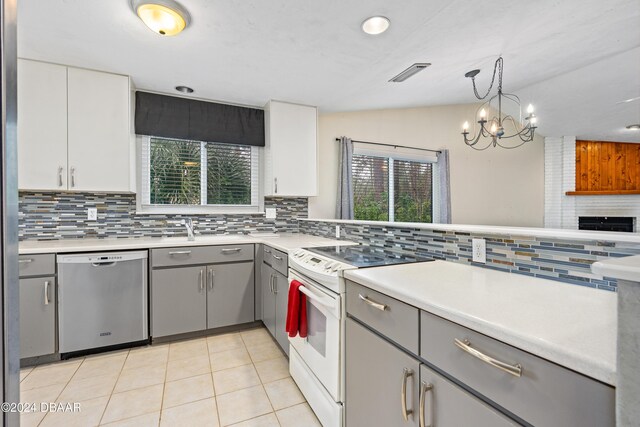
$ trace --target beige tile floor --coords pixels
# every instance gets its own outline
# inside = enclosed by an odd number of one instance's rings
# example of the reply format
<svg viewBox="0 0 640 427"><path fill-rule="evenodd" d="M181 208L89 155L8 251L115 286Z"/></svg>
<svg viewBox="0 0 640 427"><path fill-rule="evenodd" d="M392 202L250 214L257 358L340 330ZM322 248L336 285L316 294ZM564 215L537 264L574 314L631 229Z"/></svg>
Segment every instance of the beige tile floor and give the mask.
<svg viewBox="0 0 640 427"><path fill-rule="evenodd" d="M137 426L167 426L308 427L321 426L289 374L287 361L264 328L258 328L240 332L108 353L23 369L21 373L21 401L30 403L51 402L80 402L81 412L37 412L21 414L21 426Z"/></svg>

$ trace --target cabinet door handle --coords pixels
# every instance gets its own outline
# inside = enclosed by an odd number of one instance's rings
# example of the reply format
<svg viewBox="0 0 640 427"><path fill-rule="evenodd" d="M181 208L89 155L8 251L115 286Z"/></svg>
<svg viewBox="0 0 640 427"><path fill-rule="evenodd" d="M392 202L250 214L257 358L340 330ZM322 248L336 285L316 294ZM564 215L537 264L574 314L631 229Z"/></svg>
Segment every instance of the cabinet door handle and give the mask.
<svg viewBox="0 0 640 427"><path fill-rule="evenodd" d="M44 284L44 305L49 305L50 300L49 299L49 281L45 281Z"/></svg>
<svg viewBox="0 0 640 427"><path fill-rule="evenodd" d="M270 277L270 291L271 293L275 292L273 290L273 274L271 274Z"/></svg>
<svg viewBox="0 0 640 427"><path fill-rule="evenodd" d="M277 195L278 189L278 184L277 177L275 177L274 180L274 193L276 193Z"/></svg>
<svg viewBox="0 0 640 427"><path fill-rule="evenodd" d="M227 249L222 249L221 252L223 254L229 254L236 253L241 251L241 248L231 248Z"/></svg>
<svg viewBox="0 0 640 427"><path fill-rule="evenodd" d="M406 423L414 411L411 409L407 409L407 382L408 378L413 376L413 371L407 368L403 368L403 377L401 391L401 405L403 418Z"/></svg>
<svg viewBox="0 0 640 427"><path fill-rule="evenodd" d="M22 258L24 259L19 259L19 264L30 263L34 261L34 259L30 258Z"/></svg>
<svg viewBox="0 0 640 427"><path fill-rule="evenodd" d="M75 168L73 167L71 167L70 172L71 182L71 186L72 188L75 187Z"/></svg>
<svg viewBox="0 0 640 427"><path fill-rule="evenodd" d="M370 306L382 311L385 311L388 307L387 305L376 302L361 294L359 294L359 299L360 299Z"/></svg>
<svg viewBox="0 0 640 427"><path fill-rule="evenodd" d="M63 167L59 166L58 169L58 186L61 187L63 186L63 177L62 175L63 171Z"/></svg>
<svg viewBox="0 0 640 427"><path fill-rule="evenodd" d="M209 279L208 277L209 285L209 289L213 291L214 285L215 272L213 270L209 269L208 271Z"/></svg>
<svg viewBox="0 0 640 427"><path fill-rule="evenodd" d="M426 396L429 391L433 390L434 386L431 384L423 381L421 384L419 410L420 410L419 419L419 427L431 427L431 424L427 425L426 422L425 408L426 404ZM434 419L431 415L430 420Z"/></svg>
<svg viewBox="0 0 640 427"><path fill-rule="evenodd" d="M522 366L519 364L511 365L493 358L483 353L478 350L471 347L471 343L466 339L462 340L462 341L456 338L454 341L455 345L469 354L492 366L493 366L507 373L517 377L521 377L522 373Z"/></svg>
<svg viewBox="0 0 640 427"><path fill-rule="evenodd" d="M204 277L203 270L201 267L199 274L199 279L200 291L203 291L204 289Z"/></svg>
<svg viewBox="0 0 640 427"><path fill-rule="evenodd" d="M171 251L168 253L170 256L179 255L186 255L191 254L192 251L190 250L183 250L181 251Z"/></svg>

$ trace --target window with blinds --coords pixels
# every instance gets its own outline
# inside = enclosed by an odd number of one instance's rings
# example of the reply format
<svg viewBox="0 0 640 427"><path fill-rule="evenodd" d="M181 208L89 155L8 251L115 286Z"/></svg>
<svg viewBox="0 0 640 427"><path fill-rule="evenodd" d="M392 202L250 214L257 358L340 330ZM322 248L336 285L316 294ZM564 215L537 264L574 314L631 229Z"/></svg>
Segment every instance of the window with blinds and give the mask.
<svg viewBox="0 0 640 427"><path fill-rule="evenodd" d="M151 210L155 208L191 208L195 207L204 208L208 207L221 209L238 208L242 211L259 207L259 152L257 147L239 145L180 140L150 137L142 137L141 163L142 197L142 207Z"/></svg>
<svg viewBox="0 0 640 427"><path fill-rule="evenodd" d="M354 199L354 218L358 220L392 221L403 222L432 222L433 188L433 170L432 163L409 160L401 160L388 157L355 154L353 158L352 171Z"/></svg>

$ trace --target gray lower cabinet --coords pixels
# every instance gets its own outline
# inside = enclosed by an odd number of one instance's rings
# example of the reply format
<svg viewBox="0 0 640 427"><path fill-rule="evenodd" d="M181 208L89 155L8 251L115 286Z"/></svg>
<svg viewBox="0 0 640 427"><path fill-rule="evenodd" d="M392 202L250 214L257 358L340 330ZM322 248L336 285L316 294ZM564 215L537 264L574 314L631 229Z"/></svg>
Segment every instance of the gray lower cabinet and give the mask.
<svg viewBox="0 0 640 427"><path fill-rule="evenodd" d="M349 317L346 327L346 427L371 426L421 426L456 427L464 426L489 427L517 426L517 424L463 389L452 383L411 356L370 331Z"/></svg>
<svg viewBox="0 0 640 427"><path fill-rule="evenodd" d="M159 337L203 330L207 328L207 303L205 283L206 266L197 266L193 267L183 267L152 270L151 308L152 326L151 332L154 337Z"/></svg>
<svg viewBox="0 0 640 427"><path fill-rule="evenodd" d="M275 275L275 270L264 262L261 266L261 278L262 300L262 318L263 322L271 334L271 335L275 337L276 331L276 296L273 290L273 283Z"/></svg>
<svg viewBox="0 0 640 427"><path fill-rule="evenodd" d="M20 294L20 358L28 358L56 353L56 301L55 276L36 278L24 278L19 280Z"/></svg>
<svg viewBox="0 0 640 427"><path fill-rule="evenodd" d="M451 427L464 426L489 427L514 426L519 425L464 390L429 368L425 365L420 366L420 401L418 414L422 413L425 426L434 426Z"/></svg>
<svg viewBox="0 0 640 427"><path fill-rule="evenodd" d="M254 320L254 263L246 262L213 265L207 267L207 328L215 328L251 322Z"/></svg>
<svg viewBox="0 0 640 427"><path fill-rule="evenodd" d="M285 353L289 356L289 344L288 335L286 331L286 323L288 303L288 278L276 271L274 280L275 300L275 336L276 340Z"/></svg>
<svg viewBox="0 0 640 427"><path fill-rule="evenodd" d="M349 317L346 321L346 394L345 399L346 427L373 426L419 426L417 417L419 377L420 363L412 357L375 335ZM403 401L406 402L406 411L412 411L405 420L403 413ZM406 377L406 398L401 392Z"/></svg>
<svg viewBox="0 0 640 427"><path fill-rule="evenodd" d="M288 336L286 332L286 321L288 301L288 278L282 273L287 271L288 258L285 253L274 249L268 246L263 246L263 258L264 262L261 265L261 280L262 318L263 322L271 334L285 353L289 355L289 345Z"/></svg>

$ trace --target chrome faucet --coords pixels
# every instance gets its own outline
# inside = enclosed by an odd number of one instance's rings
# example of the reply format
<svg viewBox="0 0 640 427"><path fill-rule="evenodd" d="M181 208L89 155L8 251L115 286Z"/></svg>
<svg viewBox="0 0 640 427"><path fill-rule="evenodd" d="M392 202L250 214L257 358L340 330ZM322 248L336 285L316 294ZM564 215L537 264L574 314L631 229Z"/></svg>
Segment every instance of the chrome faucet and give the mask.
<svg viewBox="0 0 640 427"><path fill-rule="evenodd" d="M192 218L186 218L182 221L185 226L187 231L187 235L188 241L194 241L195 239L193 223Z"/></svg>

